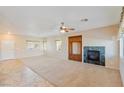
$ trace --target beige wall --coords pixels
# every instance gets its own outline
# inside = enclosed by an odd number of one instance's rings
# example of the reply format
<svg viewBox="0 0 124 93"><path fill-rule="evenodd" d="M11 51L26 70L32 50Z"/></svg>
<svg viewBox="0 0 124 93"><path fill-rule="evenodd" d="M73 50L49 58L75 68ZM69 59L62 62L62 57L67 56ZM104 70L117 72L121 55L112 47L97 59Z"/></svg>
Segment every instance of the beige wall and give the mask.
<svg viewBox="0 0 124 93"><path fill-rule="evenodd" d="M16 50L15 55L16 55L15 58L19 58L24 57L35 56L43 54L41 53L43 52L38 50L34 50L30 51L32 50L27 50L26 47L26 40L33 40L38 41L42 41L42 38L27 36L13 35L9 34L11 35L7 34L0 34L0 42L3 40L11 40L15 41L15 52Z"/></svg>
<svg viewBox="0 0 124 93"><path fill-rule="evenodd" d="M106 67L113 68L114 68L118 69L119 67L119 46L117 37L118 31L118 26L108 26L110 27L105 27L97 29L95 29L91 31L86 31L83 33L84 41L84 45L86 46L90 45L88 46L105 46L105 51L106 63Z"/></svg>
<svg viewBox="0 0 124 93"><path fill-rule="evenodd" d="M55 57L62 59L68 59L68 54L67 56L68 51L67 47L68 49L67 41L67 37L65 36L55 36L53 37L48 37L47 40L47 46L48 44L47 49L47 55ZM57 40L62 40L62 51L56 51L56 46L55 41Z"/></svg>
<svg viewBox="0 0 124 93"><path fill-rule="evenodd" d="M46 37L47 41L47 55L48 55L59 58L68 60L68 36L78 35L82 35L83 38L82 39L83 46L82 48L85 46L105 46L106 58L106 67L111 68L118 69L119 67L119 49L117 37L118 30L118 26L117 25L113 25L113 26L104 27L90 30L79 32L68 34L63 34L60 36L56 36ZM32 51L26 50L26 40L35 40L40 41L44 40L42 38L27 36L11 35L0 34L0 41L3 40L13 40L15 41L16 51L16 58L32 56L42 55L42 51ZM55 40L63 40L62 51L59 52L57 51L56 50ZM82 57L83 59L83 56Z"/></svg>
<svg viewBox="0 0 124 93"><path fill-rule="evenodd" d="M66 35L63 34L62 36L57 36L49 37L47 38L48 44L48 49L47 53L48 55L64 59L68 59L68 40L67 42L68 36L78 35L82 35L82 42L83 46L82 49L85 46L105 46L105 51L106 55L105 53L106 59L106 67L111 68L118 69L119 67L119 50L117 36L118 31L118 27L117 25L113 25L113 26L104 27L96 29L88 30L89 31L84 31L77 33L73 33ZM55 40L62 40L63 42L63 50L61 52L57 52L56 49L55 44ZM83 60L83 57L82 58Z"/></svg>

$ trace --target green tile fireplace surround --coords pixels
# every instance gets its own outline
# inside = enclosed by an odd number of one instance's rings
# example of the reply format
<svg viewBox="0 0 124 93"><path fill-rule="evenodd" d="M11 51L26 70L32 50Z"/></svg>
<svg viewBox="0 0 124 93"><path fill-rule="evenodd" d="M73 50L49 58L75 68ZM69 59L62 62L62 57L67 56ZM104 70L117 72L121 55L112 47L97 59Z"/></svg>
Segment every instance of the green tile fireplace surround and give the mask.
<svg viewBox="0 0 124 93"><path fill-rule="evenodd" d="M84 49L84 63L89 63L97 65L105 66L105 47L103 46L85 46Z"/></svg>

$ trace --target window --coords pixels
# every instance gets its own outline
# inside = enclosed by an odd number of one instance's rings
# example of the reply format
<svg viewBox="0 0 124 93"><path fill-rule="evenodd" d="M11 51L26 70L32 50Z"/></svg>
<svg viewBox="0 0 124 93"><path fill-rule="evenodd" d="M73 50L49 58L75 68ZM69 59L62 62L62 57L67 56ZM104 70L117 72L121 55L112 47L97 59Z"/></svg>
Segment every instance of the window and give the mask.
<svg viewBox="0 0 124 93"><path fill-rule="evenodd" d="M62 49L62 42L63 41L59 40L54 41L56 42L56 51L61 51Z"/></svg>
<svg viewBox="0 0 124 93"><path fill-rule="evenodd" d="M1 49L0 54L2 55L0 55L2 60L8 59L12 59L15 58L15 41L11 40L2 40L1 43Z"/></svg>
<svg viewBox="0 0 124 93"><path fill-rule="evenodd" d="M45 52L47 49L47 41L43 41L43 51Z"/></svg>
<svg viewBox="0 0 124 93"><path fill-rule="evenodd" d="M32 49L30 50L35 49L40 49L40 42L38 41L26 41L27 43L27 49Z"/></svg>

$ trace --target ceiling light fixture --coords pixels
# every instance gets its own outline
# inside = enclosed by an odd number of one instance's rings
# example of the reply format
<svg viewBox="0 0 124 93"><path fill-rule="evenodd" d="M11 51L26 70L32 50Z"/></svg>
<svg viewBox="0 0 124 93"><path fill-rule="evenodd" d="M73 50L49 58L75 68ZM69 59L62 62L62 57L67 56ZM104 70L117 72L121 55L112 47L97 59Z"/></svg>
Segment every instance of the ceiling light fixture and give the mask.
<svg viewBox="0 0 124 93"><path fill-rule="evenodd" d="M65 33L67 31L63 30L60 30L61 33Z"/></svg>
<svg viewBox="0 0 124 93"><path fill-rule="evenodd" d="M71 28L64 25L64 22L61 22L60 31L62 33L69 32L75 30L74 28Z"/></svg>

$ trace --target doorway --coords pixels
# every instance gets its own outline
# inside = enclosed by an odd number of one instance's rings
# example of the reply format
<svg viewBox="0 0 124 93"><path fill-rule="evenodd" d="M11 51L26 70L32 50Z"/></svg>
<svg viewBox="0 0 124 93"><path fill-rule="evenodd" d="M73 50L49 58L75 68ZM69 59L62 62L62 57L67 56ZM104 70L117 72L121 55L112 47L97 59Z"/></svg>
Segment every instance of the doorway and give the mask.
<svg viewBox="0 0 124 93"><path fill-rule="evenodd" d="M15 57L15 42L12 40L2 40L1 43L1 60L12 59L16 58Z"/></svg>
<svg viewBox="0 0 124 93"><path fill-rule="evenodd" d="M68 59L71 60L82 62L82 36L81 35L79 36L74 36L68 37Z"/></svg>

